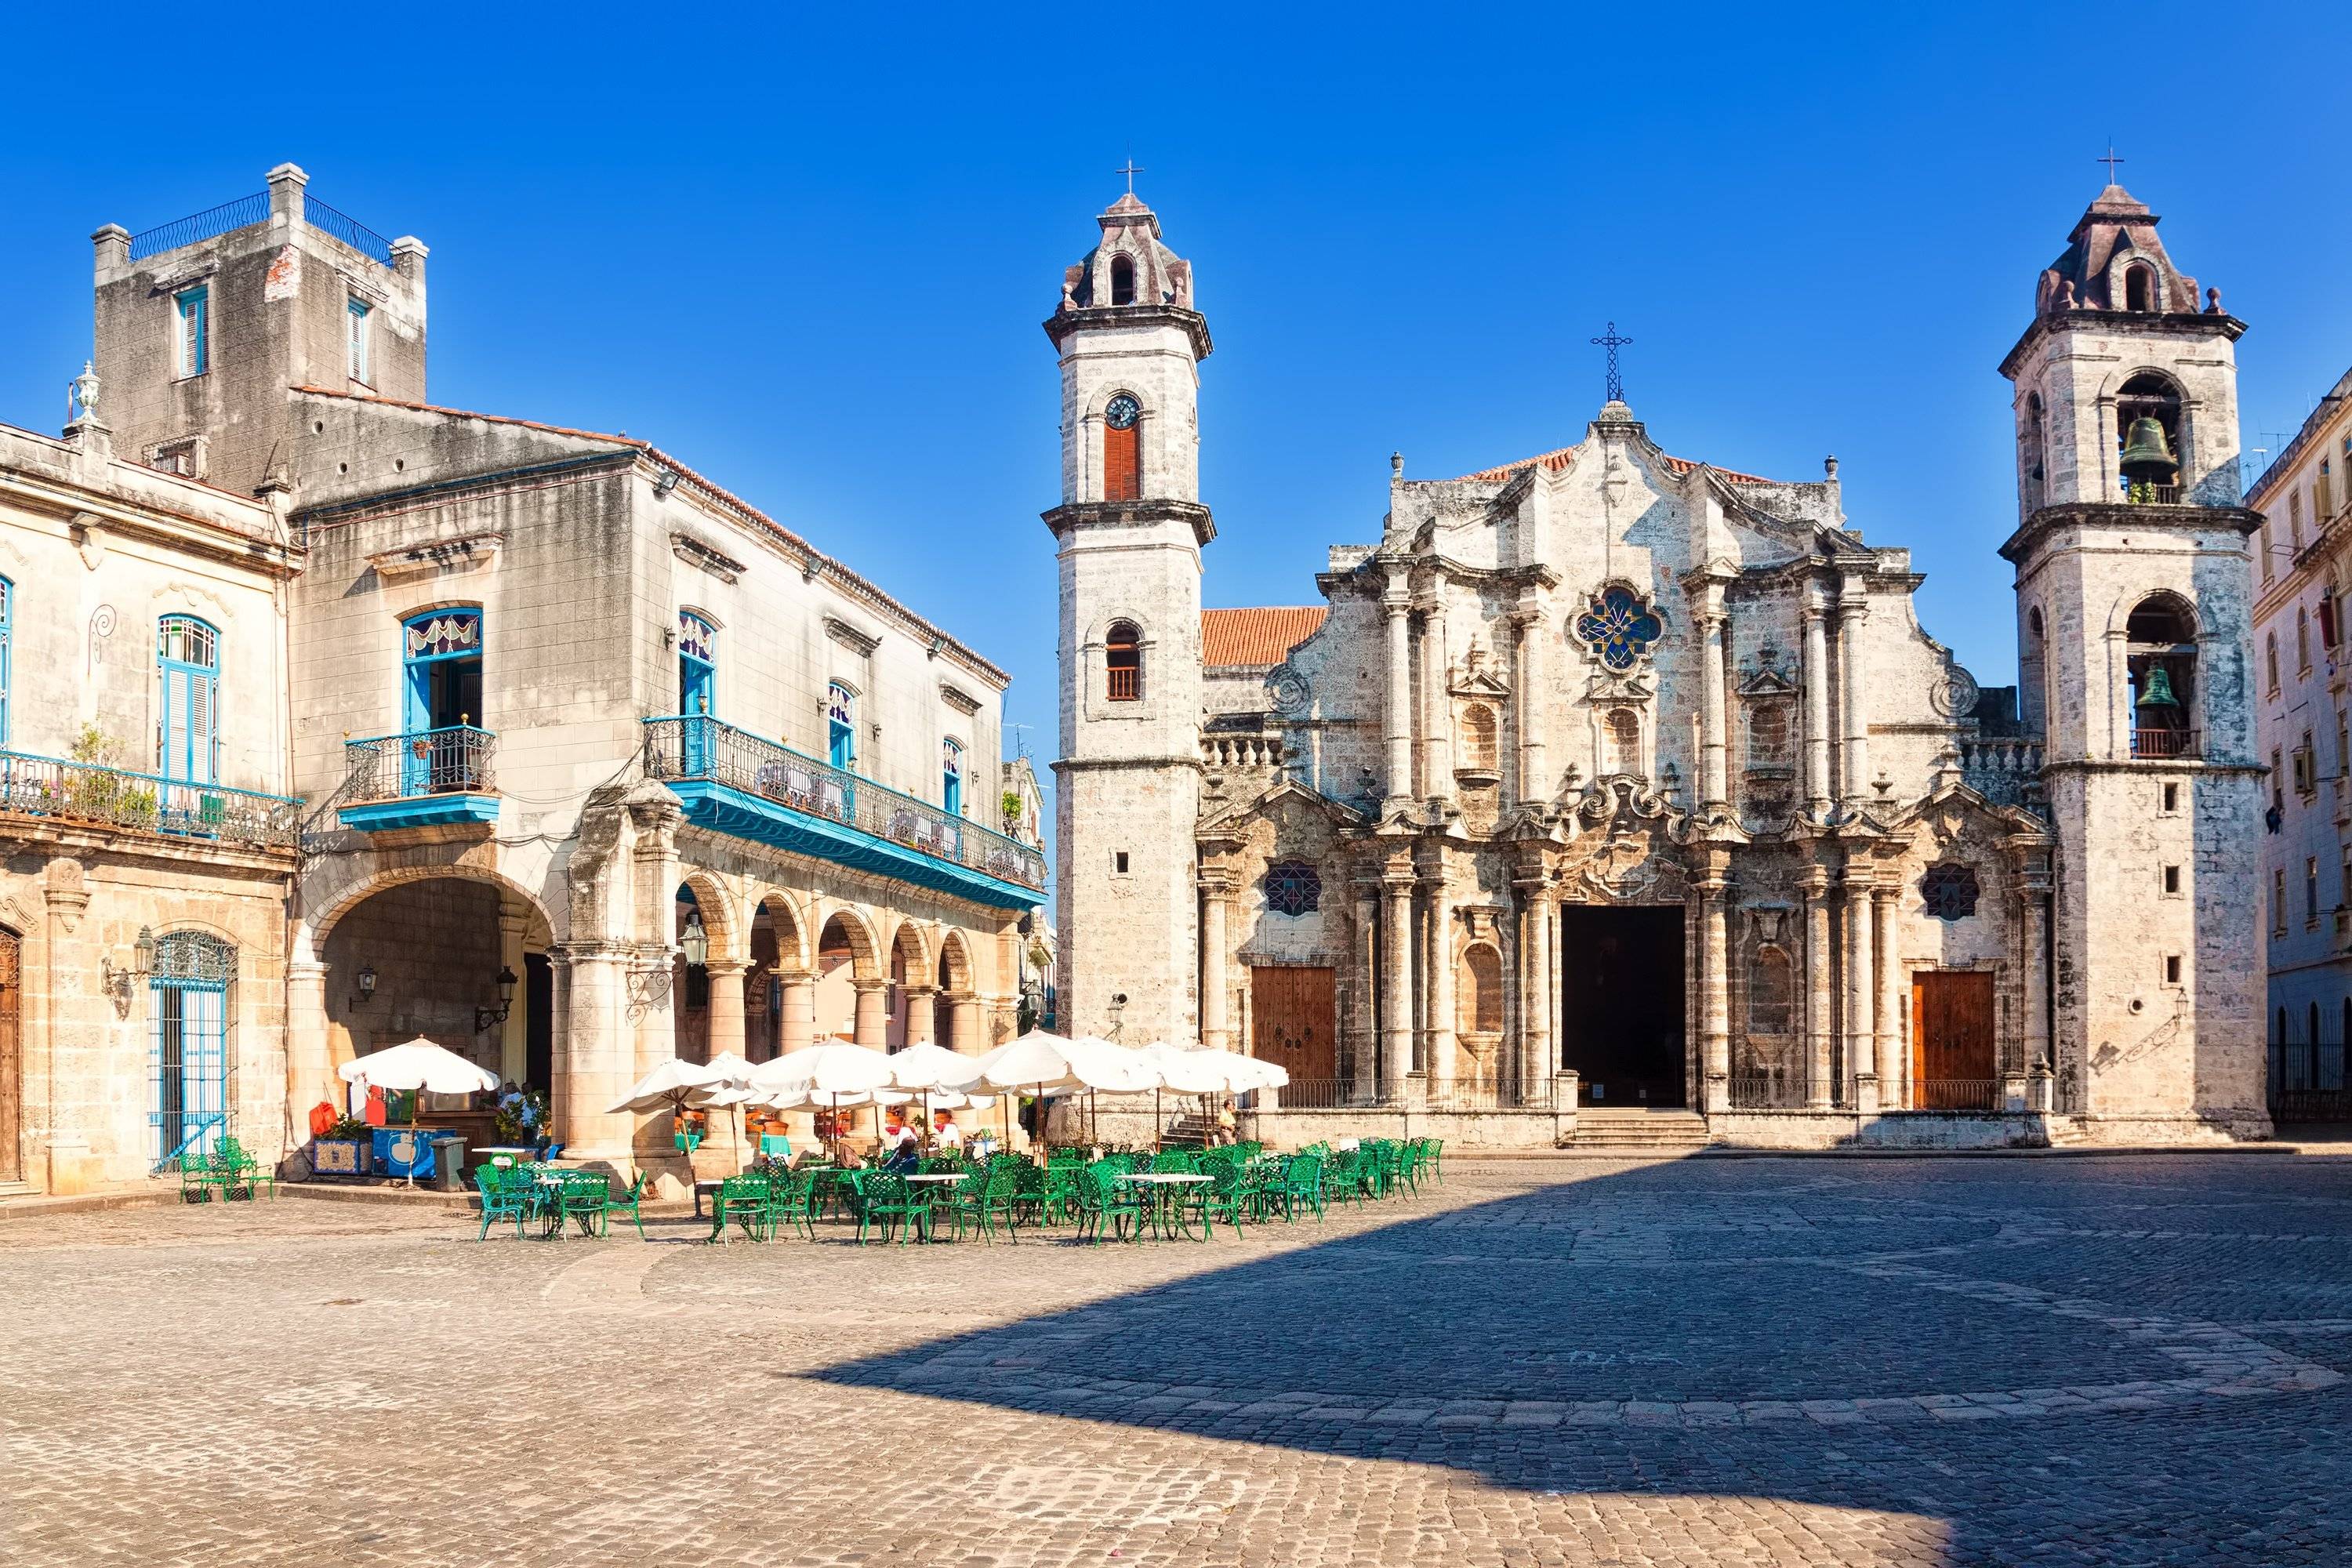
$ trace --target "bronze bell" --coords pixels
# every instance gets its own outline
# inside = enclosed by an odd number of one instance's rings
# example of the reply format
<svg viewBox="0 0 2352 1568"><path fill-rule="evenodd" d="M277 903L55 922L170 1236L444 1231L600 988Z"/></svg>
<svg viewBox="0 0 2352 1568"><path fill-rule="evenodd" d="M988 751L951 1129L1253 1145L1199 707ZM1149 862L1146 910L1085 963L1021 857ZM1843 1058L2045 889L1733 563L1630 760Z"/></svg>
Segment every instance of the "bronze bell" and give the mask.
<svg viewBox="0 0 2352 1568"><path fill-rule="evenodd" d="M2168 708L2177 710L2179 705L2172 690L2167 669L2160 663L2151 667L2142 692L2135 705L2141 709Z"/></svg>
<svg viewBox="0 0 2352 1568"><path fill-rule="evenodd" d="M2169 448L2162 424L2153 416L2142 416L2133 421L2121 459L2120 471L2126 479L2134 482L2171 483L2178 470L2178 461Z"/></svg>

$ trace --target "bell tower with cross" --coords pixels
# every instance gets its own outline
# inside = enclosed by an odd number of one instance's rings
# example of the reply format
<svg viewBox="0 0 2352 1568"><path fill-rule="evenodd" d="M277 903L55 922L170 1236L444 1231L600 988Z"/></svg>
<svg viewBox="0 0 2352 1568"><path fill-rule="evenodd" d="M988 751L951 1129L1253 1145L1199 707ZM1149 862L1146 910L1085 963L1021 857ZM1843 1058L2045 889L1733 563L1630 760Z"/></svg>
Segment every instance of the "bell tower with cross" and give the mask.
<svg viewBox="0 0 2352 1568"><path fill-rule="evenodd" d="M1057 926L1061 951L1060 1030L1142 1044L1156 1039L1189 1044L1197 1037L1198 891L1195 844L1200 784L1202 555L1216 532L1198 485L1197 365L1212 352L1207 322L1193 306L1192 267L1162 243L1158 217L1133 192L1133 160L1118 172L1129 186L1098 218L1099 244L1062 275L1060 302L1044 327L1059 354L1063 465L1061 502L1044 514L1056 542L1060 584L1060 751L1055 763Z"/></svg>
<svg viewBox="0 0 2352 1568"><path fill-rule="evenodd" d="M2151 1108L2178 1125L2265 1130L2262 967L2244 956L2261 952L2258 856L2263 769L2255 757L2252 539L2261 520L2242 505L2233 344L2247 328L2176 267L2157 234L2158 216L2112 181L2120 157L2108 153L2108 179L2036 286L2032 320L2000 367L2013 387L2020 523L2000 552L2015 567L2021 720L2043 746L2039 782L2057 847L2051 868L2026 867L2021 880L2028 933L2048 919L2052 984L2021 998L2029 1054L2042 1054L2058 1110L2098 1116L2105 1104Z"/></svg>

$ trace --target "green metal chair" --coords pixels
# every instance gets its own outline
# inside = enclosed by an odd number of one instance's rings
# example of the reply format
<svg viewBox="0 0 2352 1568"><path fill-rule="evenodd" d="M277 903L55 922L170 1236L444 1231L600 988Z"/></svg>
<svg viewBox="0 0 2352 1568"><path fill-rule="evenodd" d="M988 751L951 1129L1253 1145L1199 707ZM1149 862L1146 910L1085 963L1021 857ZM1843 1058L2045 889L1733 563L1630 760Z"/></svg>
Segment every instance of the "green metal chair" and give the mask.
<svg viewBox="0 0 2352 1568"><path fill-rule="evenodd" d="M1310 1208L1320 1224L1326 1209L1325 1162L1320 1156L1309 1153L1290 1156L1283 1164L1278 1192L1281 1209L1286 1223L1294 1223L1301 1207Z"/></svg>
<svg viewBox="0 0 2352 1568"><path fill-rule="evenodd" d="M758 1175L739 1175L724 1178L713 1202L713 1227L707 1240L726 1244L728 1226L731 1224L741 1229L750 1240L765 1241L770 1235L770 1198L767 1179Z"/></svg>
<svg viewBox="0 0 2352 1568"><path fill-rule="evenodd" d="M1243 1182L1240 1171L1230 1163L1219 1162L1207 1172L1209 1182L1187 1189L1183 1198L1183 1214L1188 1222L1196 1217L1201 1225L1201 1241L1209 1242L1215 1222L1222 1217L1232 1226L1237 1237L1243 1235Z"/></svg>
<svg viewBox="0 0 2352 1568"><path fill-rule="evenodd" d="M478 1240L485 1240L491 1224L510 1218L514 1221L518 1240L523 1237L525 1221L529 1214L530 1194L527 1184L519 1184L513 1173L485 1164L475 1171L475 1179L480 1198L482 1220Z"/></svg>
<svg viewBox="0 0 2352 1568"><path fill-rule="evenodd" d="M1085 1168L1077 1179L1079 1238L1098 1245L1107 1226L1117 1239L1127 1240L1130 1224L1139 1237L1149 1215L1136 1188L1117 1179L1123 1174L1109 1159Z"/></svg>

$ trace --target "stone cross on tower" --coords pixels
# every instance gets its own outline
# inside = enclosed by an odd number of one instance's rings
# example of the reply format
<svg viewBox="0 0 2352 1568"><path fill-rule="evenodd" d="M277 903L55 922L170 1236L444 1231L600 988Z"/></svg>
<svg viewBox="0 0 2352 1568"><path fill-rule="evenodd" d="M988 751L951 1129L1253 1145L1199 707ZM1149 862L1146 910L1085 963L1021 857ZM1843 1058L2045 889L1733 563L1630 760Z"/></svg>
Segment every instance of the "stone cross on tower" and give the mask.
<svg viewBox="0 0 2352 1568"><path fill-rule="evenodd" d="M2111 142L2106 153L2094 161L2105 163L2108 167L2107 185L2114 185L2117 184L2116 170L2117 165L2126 160L2115 153Z"/></svg>
<svg viewBox="0 0 2352 1568"><path fill-rule="evenodd" d="M1142 167L1134 164L1129 153L1123 166L1113 171L1126 175L1128 194L1132 195L1134 175L1145 171Z"/></svg>
<svg viewBox="0 0 2352 1568"><path fill-rule="evenodd" d="M1606 335L1594 337L1589 341L1595 345L1604 346L1606 353L1605 387L1607 403L1620 403L1623 402L1623 387L1618 353L1621 347L1630 345L1634 340L1616 334L1613 320L1606 324Z"/></svg>

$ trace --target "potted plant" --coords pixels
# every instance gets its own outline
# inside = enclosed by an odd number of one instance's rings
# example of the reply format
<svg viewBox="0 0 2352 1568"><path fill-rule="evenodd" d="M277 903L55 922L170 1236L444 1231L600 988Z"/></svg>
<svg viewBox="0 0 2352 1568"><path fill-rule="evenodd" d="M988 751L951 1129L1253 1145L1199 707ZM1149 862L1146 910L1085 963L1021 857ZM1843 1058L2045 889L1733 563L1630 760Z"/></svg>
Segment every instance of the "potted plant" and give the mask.
<svg viewBox="0 0 2352 1568"><path fill-rule="evenodd" d="M311 1161L313 1172L318 1175L353 1176L369 1174L372 1168L372 1129L363 1120L345 1114L314 1141Z"/></svg>

